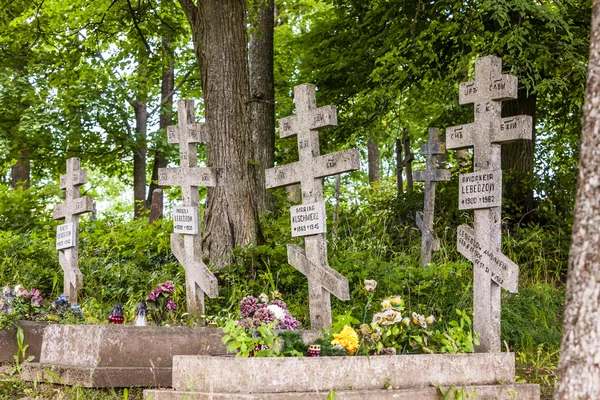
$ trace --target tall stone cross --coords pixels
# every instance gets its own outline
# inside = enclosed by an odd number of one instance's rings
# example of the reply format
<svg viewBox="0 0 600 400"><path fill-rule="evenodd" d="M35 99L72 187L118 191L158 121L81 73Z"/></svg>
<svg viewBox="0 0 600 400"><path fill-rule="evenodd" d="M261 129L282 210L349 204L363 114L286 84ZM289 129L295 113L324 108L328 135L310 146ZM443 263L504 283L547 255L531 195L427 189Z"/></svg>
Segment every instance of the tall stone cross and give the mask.
<svg viewBox="0 0 600 400"><path fill-rule="evenodd" d="M83 283L83 278L78 266L78 249L79 215L92 211L94 207L93 199L89 196L80 197L80 186L86 183L86 171L80 168L80 158L73 157L67 160L67 169L66 174L60 177L60 188L65 190L65 203L55 205L53 212L53 218L57 220L64 218L65 222L57 227L56 242L56 248L59 252L59 262L64 272L64 287L63 291L69 298L72 303L78 303L78 292Z"/></svg>
<svg viewBox="0 0 600 400"><path fill-rule="evenodd" d="M421 146L421 151L427 158L426 169L413 172L414 181L421 181L425 182L425 188L424 211L416 213L416 223L422 233L421 258L421 263L424 266L430 263L433 250L439 250L439 242L433 230L434 220L435 196L436 182L443 181L448 181L450 178L450 171L446 169L437 169L439 156L445 154L445 145L439 141L439 132L437 128L429 128L428 143Z"/></svg>
<svg viewBox="0 0 600 400"><path fill-rule="evenodd" d="M316 330L321 329L332 322L330 299L330 293L342 300L349 300L349 287L348 280L328 265L327 252L325 210L322 183L324 177L360 169L359 150L352 149L320 156L319 137L319 129L338 125L335 106L316 107L315 86L311 84L304 84L295 87L294 92L297 115L279 119L280 137L284 138L296 135L298 143L299 161L266 170L266 188L274 188L301 183L302 204L291 208L292 236L305 236L305 251L296 245L288 244L288 262L308 278L311 329Z"/></svg>
<svg viewBox="0 0 600 400"><path fill-rule="evenodd" d="M480 345L476 350L480 352L500 352L500 287L516 294L518 285L518 266L501 253L501 199L502 193L501 144L521 139L531 139L532 131L532 120L530 116L518 116L501 118L501 101L517 98L518 82L516 76L501 74L502 60L497 57L484 57L476 60L474 81L460 84L460 105L474 104L474 123L447 128L446 133L447 149L461 149L473 147L474 172L459 176L459 209L474 209L474 228L464 225L459 226L457 234L458 250L474 264L474 330L480 333Z"/></svg>
<svg viewBox="0 0 600 400"><path fill-rule="evenodd" d="M218 295L218 281L202 260L201 243L199 228L199 186L217 186L217 170L213 168L198 168L197 143L205 143L208 139L208 128L206 124L194 124L194 100L180 100L178 104L178 125L167 127L168 143L179 145L180 161L180 167L174 168L160 168L158 174L158 185L163 186L182 186L182 205L173 207L174 232L170 239L172 252L185 269L187 308L189 313L197 315L204 314L204 294L215 299Z"/></svg>

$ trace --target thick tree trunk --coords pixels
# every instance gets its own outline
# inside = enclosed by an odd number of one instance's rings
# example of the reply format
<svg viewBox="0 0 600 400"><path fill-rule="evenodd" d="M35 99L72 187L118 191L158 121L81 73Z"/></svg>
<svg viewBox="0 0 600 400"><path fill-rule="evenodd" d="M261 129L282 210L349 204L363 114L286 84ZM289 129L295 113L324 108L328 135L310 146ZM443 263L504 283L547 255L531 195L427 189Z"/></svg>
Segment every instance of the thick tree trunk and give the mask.
<svg viewBox="0 0 600 400"><path fill-rule="evenodd" d="M231 261L231 251L234 247L256 242L258 235L257 187L254 180L253 146L248 114L249 91L247 37L245 21L246 2L237 0L201 0L197 6L190 0L179 0L191 25L196 56L200 66L205 105L205 115L209 130L208 157L208 166L221 169L218 188L208 188L203 237L203 253L214 266L223 267Z"/></svg>
<svg viewBox="0 0 600 400"><path fill-rule="evenodd" d="M501 160L503 172L503 201L508 214L520 217L526 214L534 208L533 188L534 184L533 174L534 164L536 113L536 96L523 89L519 89L519 99L503 103L502 112L503 117L518 115L532 115L533 125L532 140L521 140L502 145L502 151Z"/></svg>
<svg viewBox="0 0 600 400"><path fill-rule="evenodd" d="M597 154L600 144L600 0L594 0L593 4L590 54L584 111L583 128L572 242L570 251L565 314L565 327L562 342L555 399L581 399L594 400L600 398L600 321L600 236L600 160Z"/></svg>
<svg viewBox="0 0 600 400"><path fill-rule="evenodd" d="M30 178L31 162L28 149L23 149L20 154L19 158L11 170L11 184L14 189L22 188L26 190L30 187Z"/></svg>
<svg viewBox="0 0 600 400"><path fill-rule="evenodd" d="M257 194L256 203L260 211L270 210L274 203L271 195L267 193L265 186L265 169L274 167L275 135L275 110L274 87L273 58L274 1L266 0L258 3L256 12L257 20L257 26L253 27L251 32L249 54L250 66L250 102L249 106L250 126L254 147L254 159L257 165L255 169L256 175Z"/></svg>
<svg viewBox="0 0 600 400"><path fill-rule="evenodd" d="M161 107L159 119L159 126L160 130L166 133L167 126L172 125L173 94L174 84L174 74L173 57L170 45L171 41L170 37L163 36L162 41L162 46L163 66L161 82ZM146 207L152 210L152 199L156 199L157 203L155 208L160 205L160 213L162 216L163 199L163 195L162 191L155 195L154 191L158 188L158 169L167 167L167 160L159 145L157 143L155 151L151 180L147 196Z"/></svg>
<svg viewBox="0 0 600 400"><path fill-rule="evenodd" d="M368 160L368 167L369 183L372 184L380 181L380 150L378 145L371 139L369 139L367 144Z"/></svg>

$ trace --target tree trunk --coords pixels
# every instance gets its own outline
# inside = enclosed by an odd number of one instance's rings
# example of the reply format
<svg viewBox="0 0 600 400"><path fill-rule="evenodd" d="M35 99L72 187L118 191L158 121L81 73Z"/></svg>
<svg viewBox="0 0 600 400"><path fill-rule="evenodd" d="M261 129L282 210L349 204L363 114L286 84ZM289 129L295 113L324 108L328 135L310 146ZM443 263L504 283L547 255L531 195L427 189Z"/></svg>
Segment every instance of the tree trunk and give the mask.
<svg viewBox="0 0 600 400"><path fill-rule="evenodd" d="M502 103L502 118L517 115L532 115L533 125L532 140L521 140L502 145L501 162L503 171L503 203L508 214L519 218L534 209L533 185L535 137L536 115L536 96L521 88L518 93L519 99Z"/></svg>
<svg viewBox="0 0 600 400"><path fill-rule="evenodd" d="M600 229L600 160L596 152L600 145L600 67L600 0L594 0L592 14L590 54L584 111L582 138L574 222L569 260L565 314L565 326L561 348L555 399L600 399L600 316Z"/></svg>
<svg viewBox="0 0 600 400"><path fill-rule="evenodd" d="M31 162L28 149L23 149L20 154L19 158L11 170L11 181L13 189L21 188L27 190L30 186L30 178Z"/></svg>
<svg viewBox="0 0 600 400"><path fill-rule="evenodd" d="M147 76L148 54L146 48L141 43L138 55L138 87L136 93L136 99L130 103L134 110L136 123L135 130L133 158L134 168L134 218L139 218L146 209L146 183L147 185L146 172L147 138L147 123L148 119L147 104Z"/></svg>
<svg viewBox="0 0 600 400"><path fill-rule="evenodd" d="M367 144L368 160L368 167L369 183L372 184L380 181L380 150L378 145L371 139L369 139Z"/></svg>
<svg viewBox="0 0 600 400"><path fill-rule="evenodd" d="M255 183L252 137L248 116L249 88L247 48L248 44L245 20L246 2L237 0L201 0L197 6L190 0L179 0L191 25L196 57L200 66L205 108L205 116L209 129L208 166L221 169L218 187L208 188L203 237L203 253L214 266L221 267L230 264L232 248L255 242L258 236L257 187Z"/></svg>
<svg viewBox="0 0 600 400"><path fill-rule="evenodd" d="M159 121L159 129L166 134L167 127L172 124L173 95L174 83L174 75L173 56L170 46L171 42L171 38L167 36L163 36L162 41L162 46L163 66L161 84L161 103ZM155 195L154 191L158 188L158 169L167 167L167 161L161 147L160 147L157 142L155 152L151 179L146 202L146 207L152 210L152 198L157 200L156 206L160 205L160 213L162 216L163 199L163 195L162 191Z"/></svg>
<svg viewBox="0 0 600 400"><path fill-rule="evenodd" d="M403 138L404 148L404 166L406 170L407 193L411 195L413 187L412 161L414 160L414 156L411 151L410 144L410 137L405 134Z"/></svg>
<svg viewBox="0 0 600 400"><path fill-rule="evenodd" d="M256 203L260 212L272 209L274 202L271 195L267 193L265 186L265 169L274 167L275 135L275 110L274 87L273 56L274 0L265 0L259 2L256 10L257 26L253 27L251 32L249 52L250 90L249 116L251 121L250 126L254 148L254 159L257 165L255 169L256 175L257 194Z"/></svg>

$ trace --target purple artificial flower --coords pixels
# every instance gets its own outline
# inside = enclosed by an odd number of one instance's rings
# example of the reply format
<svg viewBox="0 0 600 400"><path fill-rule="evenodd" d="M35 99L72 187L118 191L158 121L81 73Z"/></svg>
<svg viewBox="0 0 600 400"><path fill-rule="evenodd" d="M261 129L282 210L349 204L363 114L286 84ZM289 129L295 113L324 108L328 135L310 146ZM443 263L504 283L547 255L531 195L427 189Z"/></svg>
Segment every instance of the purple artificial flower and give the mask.
<svg viewBox="0 0 600 400"><path fill-rule="evenodd" d="M300 329L301 325L299 321L294 318L291 314L287 313L286 314L283 319L279 321L277 328L279 329L288 330L295 330Z"/></svg>
<svg viewBox="0 0 600 400"><path fill-rule="evenodd" d="M41 295L40 291L38 289L32 288L31 287L30 293L31 294L29 294L31 298L38 297Z"/></svg>
<svg viewBox="0 0 600 400"><path fill-rule="evenodd" d="M237 326L240 326L246 328L250 328L251 324L251 320L249 318L245 318L241 320L239 320L236 322Z"/></svg>
<svg viewBox="0 0 600 400"><path fill-rule="evenodd" d="M242 317L248 317L252 315L257 309L257 305L258 301L254 296L245 296L240 302L239 308L241 313Z"/></svg>
<svg viewBox="0 0 600 400"><path fill-rule="evenodd" d="M156 287L159 289L163 292L172 293L174 292L174 285L172 281L167 281L165 282L160 284Z"/></svg>
<svg viewBox="0 0 600 400"><path fill-rule="evenodd" d="M169 297L167 301L167 303L166 307L168 310L175 311L177 308L175 302Z"/></svg>
<svg viewBox="0 0 600 400"><path fill-rule="evenodd" d="M284 301L279 299L276 299L272 301L271 300L270 305L275 305L279 307L285 311L287 311L287 307L285 302Z"/></svg>
<svg viewBox="0 0 600 400"><path fill-rule="evenodd" d="M155 288L157 289L153 289L148 296L147 295L146 301L156 301L162 292L163 291L159 288Z"/></svg>
<svg viewBox="0 0 600 400"><path fill-rule="evenodd" d="M254 314L253 318L255 322L260 323L265 323L267 324L276 320L276 315L265 306L267 305L263 305L258 308Z"/></svg>

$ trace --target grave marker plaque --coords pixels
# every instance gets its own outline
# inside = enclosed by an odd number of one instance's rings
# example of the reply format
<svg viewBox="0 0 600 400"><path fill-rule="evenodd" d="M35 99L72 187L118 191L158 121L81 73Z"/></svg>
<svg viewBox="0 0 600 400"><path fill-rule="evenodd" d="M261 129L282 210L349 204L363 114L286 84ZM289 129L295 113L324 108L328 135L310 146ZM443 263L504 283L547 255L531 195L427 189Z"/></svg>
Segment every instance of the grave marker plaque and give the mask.
<svg viewBox="0 0 600 400"><path fill-rule="evenodd" d="M206 143L208 139L207 124L194 124L194 100L180 100L178 104L178 125L167 127L167 133L168 143L179 144L180 160L180 167L174 168L160 168L158 174L158 184L162 186L182 186L182 205L174 207L173 219L174 223L174 231L171 235L171 249L176 258L184 266L186 281L186 289L187 311L192 314L203 315L205 309L204 294L215 299L218 295L218 281L202 260L201 243L199 232L199 186L216 186L218 178L217 170L213 168L202 168L197 166L197 143Z"/></svg>
<svg viewBox="0 0 600 400"><path fill-rule="evenodd" d="M438 165L438 157L445 154L445 145L439 141L439 130L436 128L429 129L428 142L422 146L421 152L427 156L426 170L418 170L413 173L414 181L425 181L425 190L424 209L423 213L418 212L416 216L416 223L422 233L421 258L421 263L424 266L430 263L433 250L439 250L439 241L436 236L433 228L434 224L435 194L436 182L447 181L450 179L450 171L443 169L437 169Z"/></svg>
<svg viewBox="0 0 600 400"><path fill-rule="evenodd" d="M80 158L73 157L67 160L67 169L66 174L60 177L60 188L65 190L65 203L55 205L53 212L53 219L64 219L65 223L57 226L56 244L56 248L59 252L59 262L64 273L64 286L63 291L69 298L72 303L77 303L78 299L78 292L83 283L83 278L78 266L78 247L79 215L90 212L94 209L93 199L89 196L80 197L80 186L86 183L86 171L80 168Z"/></svg>
<svg viewBox="0 0 600 400"><path fill-rule="evenodd" d="M459 210L476 209L482 208L501 207L502 187L502 170L488 170L460 175L459 184Z"/></svg>
<svg viewBox="0 0 600 400"><path fill-rule="evenodd" d="M348 280L328 265L327 255L326 230L322 182L322 178L360 168L359 153L356 149L341 151L325 155L320 155L318 130L337 125L336 109L332 106L316 107L315 85L305 84L294 87L296 115L279 119L280 138L296 135L298 143L299 161L266 170L266 188L274 188L301 183L302 205L292 207L292 227L304 226L303 231L296 234L292 230L292 237L305 235L305 250L293 244L288 245L288 262L308 278L311 329L316 330L324 327L332 322L330 299L330 293L342 300L349 300L349 289ZM322 214L322 219L319 215L293 220L294 216L308 216L312 214Z"/></svg>
<svg viewBox="0 0 600 400"><path fill-rule="evenodd" d="M501 101L517 98L518 81L515 76L501 74L501 59L497 57L484 57L476 60L475 71L475 81L460 84L460 105L474 104L474 123L446 128L447 149L462 149L473 146L474 174L460 175L461 188L470 193L463 193L477 200L462 209L474 208L474 228L463 225L458 228L458 247L460 252L474 264L474 330L480 334L480 345L476 350L480 352L498 352L500 348L500 286L512 292L517 292L518 267L501 253L501 177L501 144L520 139L531 139L532 121L531 116L515 116L501 119ZM472 185L485 182L492 183L478 192L481 187ZM480 195L485 199L482 205ZM463 178L468 182L462 185Z"/></svg>

